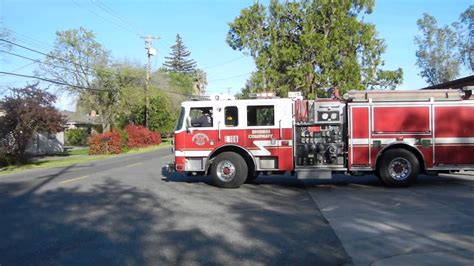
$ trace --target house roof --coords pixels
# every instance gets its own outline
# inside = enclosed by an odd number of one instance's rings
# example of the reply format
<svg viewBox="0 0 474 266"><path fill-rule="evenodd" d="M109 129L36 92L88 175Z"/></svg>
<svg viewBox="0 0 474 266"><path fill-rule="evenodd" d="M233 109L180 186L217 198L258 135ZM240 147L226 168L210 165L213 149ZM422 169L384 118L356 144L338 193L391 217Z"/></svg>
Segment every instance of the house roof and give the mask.
<svg viewBox="0 0 474 266"><path fill-rule="evenodd" d="M470 86L474 86L474 75L473 75L465 77L436 85L431 86L423 88L421 89L424 90L443 89L460 89L465 88Z"/></svg>
<svg viewBox="0 0 474 266"><path fill-rule="evenodd" d="M95 125L100 124L98 118L99 117L93 117L87 114L80 113L76 112L66 111L61 111L61 115L62 114L66 116L67 124L86 124Z"/></svg>

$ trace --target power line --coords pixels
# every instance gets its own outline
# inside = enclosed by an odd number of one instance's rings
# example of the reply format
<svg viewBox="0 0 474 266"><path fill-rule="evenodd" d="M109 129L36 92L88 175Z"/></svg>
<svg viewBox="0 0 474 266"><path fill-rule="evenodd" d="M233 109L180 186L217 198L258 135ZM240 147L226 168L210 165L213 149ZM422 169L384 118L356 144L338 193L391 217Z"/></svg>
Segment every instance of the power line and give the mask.
<svg viewBox="0 0 474 266"><path fill-rule="evenodd" d="M123 27L112 21L102 16L93 10L84 6L83 6L75 1L76 0L72 0L73 3L77 6L81 8L85 9L98 17L99 17L104 20L114 25L119 28L127 31L133 34L140 36L140 34L129 29L130 28Z"/></svg>
<svg viewBox="0 0 474 266"><path fill-rule="evenodd" d="M28 67L36 63L37 62L31 62L33 63L29 63L25 65L11 71L9 72L14 73L20 70Z"/></svg>
<svg viewBox="0 0 474 266"><path fill-rule="evenodd" d="M29 78L31 78L44 81L55 84L60 85L68 86L80 89L89 91L106 92L117 92L117 90L103 89L98 89L87 87L80 86L67 83L59 81L49 79L40 77L22 74L19 74L10 72L6 72L0 71L0 74L15 76Z"/></svg>
<svg viewBox="0 0 474 266"><path fill-rule="evenodd" d="M32 46L37 47L42 49L46 48L47 49L54 48L54 47L46 43L32 38L26 35L22 34L21 34L10 29L6 29L6 28L4 29L10 33L10 34L15 35L14 39L17 39L24 43L26 43Z"/></svg>
<svg viewBox="0 0 474 266"><path fill-rule="evenodd" d="M111 92L115 92L117 90L111 90L97 89L86 87L74 85L62 82L49 79L45 78L28 75L20 74L9 72L0 71L0 74L7 75L36 79L48 82L59 85L69 86L80 89L92 91L107 92L107 91ZM158 89L159 91L174 94L180 95L188 97L190 95L173 91Z"/></svg>
<svg viewBox="0 0 474 266"><path fill-rule="evenodd" d="M123 16L122 16L114 10L106 5L106 4L101 2L97 0L96 1L92 0L91 0L91 4L92 3L101 9L113 16L119 19L133 28L137 31L140 36L143 31L143 30L132 21Z"/></svg>
<svg viewBox="0 0 474 266"><path fill-rule="evenodd" d="M158 89L159 91L168 93L173 94L180 95L188 97L191 95L183 93L172 91L160 89ZM153 84L158 85L158 84L152 81L150 82Z"/></svg>
<svg viewBox="0 0 474 266"><path fill-rule="evenodd" d="M77 71L69 69L65 67L49 63L42 62L41 60L37 59L35 59L21 55L14 53L2 50L0 50L0 52L4 53L28 60L33 61L33 63L37 63L41 64L48 65L63 69L71 73L77 73ZM89 72L86 73L89 74L93 74L95 73Z"/></svg>
<svg viewBox="0 0 474 266"><path fill-rule="evenodd" d="M228 64L236 61L241 59L245 57L246 56L241 56L236 58L235 58L228 61L227 61L213 65L202 68L203 70L208 69L214 68L220 66Z"/></svg>
<svg viewBox="0 0 474 266"><path fill-rule="evenodd" d="M249 73L239 74L241 75L232 76L224 78L215 79L211 80L209 80L209 82L222 81L236 78L245 76L252 73L253 72L247 72Z"/></svg>
<svg viewBox="0 0 474 266"><path fill-rule="evenodd" d="M72 64L81 68L89 68L95 71L102 71L109 74L112 74L115 73L106 69L97 69L93 67L87 66L82 65L71 61L69 60L54 56L45 53L28 47L12 42L8 40L2 39L0 37L0 41L2 41L13 45L39 54L43 55L50 58L55 59L68 63ZM89 71L83 71L86 72L88 74L96 74Z"/></svg>
<svg viewBox="0 0 474 266"><path fill-rule="evenodd" d="M21 77L30 78L41 80L52 83L60 85L63 85L77 88L81 89L90 90L103 91L105 90L101 90L90 88L74 85L62 82L44 78L35 76L20 74L10 72L6 72L0 71L0 74L15 76Z"/></svg>
<svg viewBox="0 0 474 266"><path fill-rule="evenodd" d="M41 55L49 56L49 55L43 52L41 52L37 50L30 48L27 47L16 43L5 39L1 39L0 37L0 41L2 41L19 47L36 53L43 54ZM62 60L64 60L63 58Z"/></svg>

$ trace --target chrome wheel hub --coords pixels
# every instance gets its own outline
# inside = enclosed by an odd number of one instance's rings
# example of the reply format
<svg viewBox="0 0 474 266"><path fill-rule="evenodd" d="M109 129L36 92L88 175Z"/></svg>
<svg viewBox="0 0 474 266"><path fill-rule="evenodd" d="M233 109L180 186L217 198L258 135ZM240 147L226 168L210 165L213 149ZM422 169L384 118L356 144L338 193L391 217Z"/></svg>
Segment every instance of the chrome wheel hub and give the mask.
<svg viewBox="0 0 474 266"><path fill-rule="evenodd" d="M389 173L392 178L396 180L403 180L409 177L411 173L411 165L409 161L404 158L395 158L390 162L389 167Z"/></svg>
<svg viewBox="0 0 474 266"><path fill-rule="evenodd" d="M235 177L236 171L234 164L228 160L222 160L224 161L220 161L217 166L217 175L220 180L224 182L228 182L232 180Z"/></svg>

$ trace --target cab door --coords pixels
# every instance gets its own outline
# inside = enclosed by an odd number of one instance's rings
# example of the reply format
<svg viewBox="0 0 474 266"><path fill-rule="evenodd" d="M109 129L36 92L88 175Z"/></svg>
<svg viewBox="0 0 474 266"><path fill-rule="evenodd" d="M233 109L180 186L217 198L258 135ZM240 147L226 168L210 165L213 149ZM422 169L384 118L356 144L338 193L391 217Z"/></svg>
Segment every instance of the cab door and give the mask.
<svg viewBox="0 0 474 266"><path fill-rule="evenodd" d="M207 157L215 147L218 139L218 131L219 121L216 117L219 109L209 104L197 107L189 107L186 120L186 128L184 140L184 145L182 148L182 153L185 158L185 171L204 171Z"/></svg>
<svg viewBox="0 0 474 266"><path fill-rule="evenodd" d="M293 169L292 129L292 106L291 101L278 101L270 102L250 104L246 105L246 121L247 125L246 134L246 145L254 156L257 166L257 170L264 171L288 171Z"/></svg>

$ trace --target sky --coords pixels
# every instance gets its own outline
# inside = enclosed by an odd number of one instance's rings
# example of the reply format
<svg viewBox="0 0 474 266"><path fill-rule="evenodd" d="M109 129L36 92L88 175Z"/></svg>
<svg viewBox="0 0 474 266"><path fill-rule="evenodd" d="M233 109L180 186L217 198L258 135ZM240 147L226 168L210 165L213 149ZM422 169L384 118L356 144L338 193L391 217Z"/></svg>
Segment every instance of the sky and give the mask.
<svg viewBox="0 0 474 266"><path fill-rule="evenodd" d="M207 93L238 93L255 67L252 58L230 48L225 41L229 29L228 24L239 15L240 10L251 5L254 0L114 0L0 0L0 16L3 20L3 26L10 30L15 42L24 46L47 53L54 46L55 32L81 27L91 30L96 34L96 40L111 52L114 59L131 61L145 64L147 59L142 36L150 35L160 37L153 42L158 54L153 58L152 69L160 68L170 50L170 46L174 44L176 34L180 34L197 65L207 73L208 82ZM400 67L404 70L404 82L396 89L418 89L428 85L418 74L419 70L414 66L416 62L414 36L419 33L415 22L426 12L438 19L438 25L450 24L458 19L460 14L473 2L464 0L377 0L373 14L365 16L365 20L375 24L380 37L384 39L387 45L387 49L383 57L385 61L384 69L396 69ZM31 75L38 66L30 61L0 52L0 71ZM0 75L0 88L24 86L29 79ZM60 109L74 110L73 99L63 95L57 104ZM10 52L41 60L43 57L39 54L15 47ZM468 75L463 71L462 76Z"/></svg>

